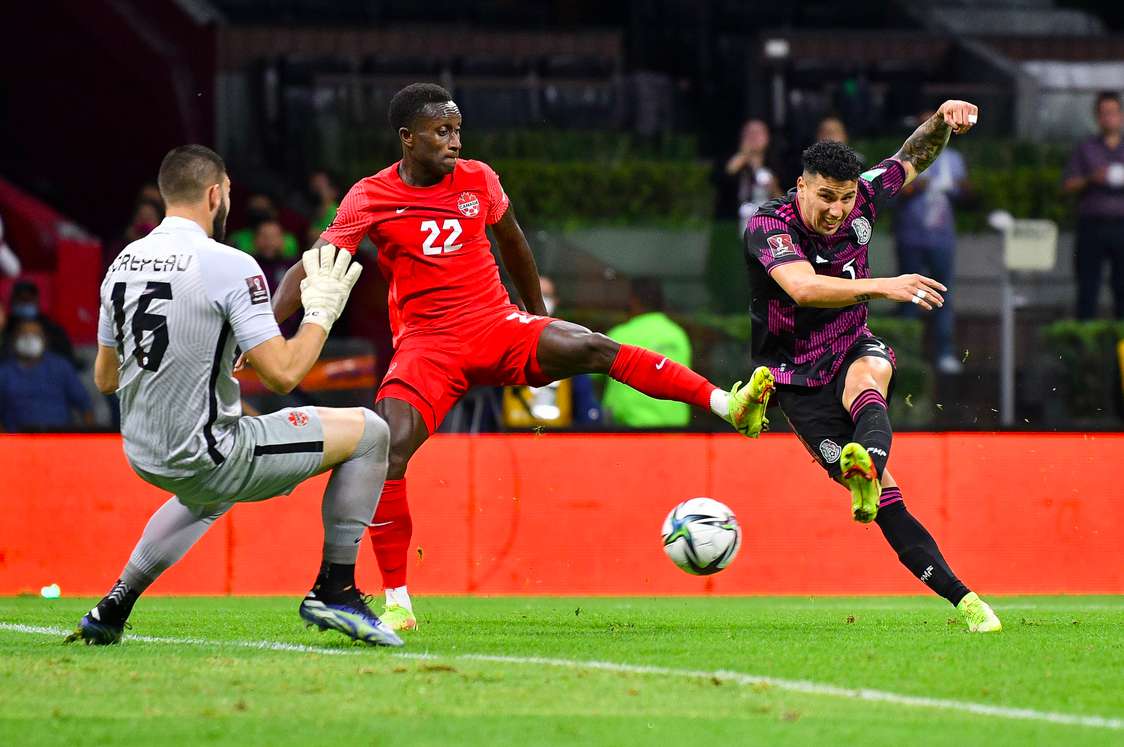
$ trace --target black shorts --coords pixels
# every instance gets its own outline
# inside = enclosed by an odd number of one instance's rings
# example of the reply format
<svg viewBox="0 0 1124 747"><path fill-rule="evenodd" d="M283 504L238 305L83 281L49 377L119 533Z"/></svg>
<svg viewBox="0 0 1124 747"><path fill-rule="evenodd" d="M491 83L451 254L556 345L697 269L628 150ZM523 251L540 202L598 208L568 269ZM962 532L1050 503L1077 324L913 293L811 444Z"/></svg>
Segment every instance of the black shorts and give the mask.
<svg viewBox="0 0 1124 747"><path fill-rule="evenodd" d="M879 357L895 364L893 351L879 338L872 336L857 341L847 352L836 376L831 382L818 387L777 385L775 399L795 433L815 460L824 468L833 479L841 475L839 460L842 447L853 440L854 424L849 413L842 404L847 371L852 363L861 357ZM893 379L891 379L887 402L893 391Z"/></svg>

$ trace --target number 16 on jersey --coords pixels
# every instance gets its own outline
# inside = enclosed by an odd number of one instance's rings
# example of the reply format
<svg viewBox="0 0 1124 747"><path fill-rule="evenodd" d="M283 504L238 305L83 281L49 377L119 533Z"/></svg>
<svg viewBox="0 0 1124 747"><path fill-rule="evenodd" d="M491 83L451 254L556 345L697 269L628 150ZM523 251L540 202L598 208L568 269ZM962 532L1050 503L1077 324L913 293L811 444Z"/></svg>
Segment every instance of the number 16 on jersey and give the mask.
<svg viewBox="0 0 1124 747"><path fill-rule="evenodd" d="M169 339L165 316L148 312L149 305L156 299L172 300L171 284L167 282L149 281L139 297L136 310L130 324L134 346L131 354L143 369L154 372L158 370L168 347ZM124 358L125 354L125 304L126 282L116 282L113 287L111 297L113 304L118 354ZM147 352L141 346L142 335L147 331L152 332L152 344Z"/></svg>

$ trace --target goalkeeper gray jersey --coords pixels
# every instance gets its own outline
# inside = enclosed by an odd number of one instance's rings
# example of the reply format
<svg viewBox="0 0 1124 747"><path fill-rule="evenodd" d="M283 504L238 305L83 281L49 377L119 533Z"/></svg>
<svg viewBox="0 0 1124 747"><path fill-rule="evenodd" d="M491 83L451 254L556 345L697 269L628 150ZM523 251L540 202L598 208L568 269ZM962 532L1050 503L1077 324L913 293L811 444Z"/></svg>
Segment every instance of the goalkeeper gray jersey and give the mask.
<svg viewBox="0 0 1124 747"><path fill-rule="evenodd" d="M149 235L128 245L113 261L101 286L98 343L116 348L119 366L118 393L125 453L133 467L165 477L187 477L221 464L230 452L241 405L239 385L232 374L236 346L245 352L280 333L272 313L269 290L260 266L252 256L212 240L197 223L183 218L169 216Z"/></svg>

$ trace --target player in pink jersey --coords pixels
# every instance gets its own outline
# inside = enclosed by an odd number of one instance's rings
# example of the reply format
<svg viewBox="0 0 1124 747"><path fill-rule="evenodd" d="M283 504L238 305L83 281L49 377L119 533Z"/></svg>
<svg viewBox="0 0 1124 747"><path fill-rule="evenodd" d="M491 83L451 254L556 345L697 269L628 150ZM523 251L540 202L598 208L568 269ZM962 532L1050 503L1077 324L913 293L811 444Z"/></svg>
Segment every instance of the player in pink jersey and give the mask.
<svg viewBox="0 0 1124 747"><path fill-rule="evenodd" d="M913 304L927 311L943 306L948 289L936 280L912 273L890 278L873 278L867 256L875 222L889 201L933 163L953 133L967 133L978 117L978 107L968 102L949 99L907 139L897 153L864 172L858 153L839 141L819 141L802 152L803 172L787 196L764 203L748 221L743 238L751 291L751 334L754 361L768 366L776 383L775 396L793 431L830 477L850 489L852 518L863 523L875 522L905 568L958 609L972 632L998 632L1003 628L993 609L955 575L929 532L906 508L899 485L888 468L893 437L887 402L892 394L896 360L892 350L867 327L867 302L878 298Z"/></svg>
<svg viewBox="0 0 1124 747"><path fill-rule="evenodd" d="M747 436L759 434L771 379L763 366L744 387L739 382L728 394L694 372L653 351L617 343L603 335L546 315L534 256L496 173L483 162L461 159L461 114L448 91L433 84L413 84L399 91L390 102L389 119L401 139L403 160L355 184L341 203L336 218L314 246L329 244L354 252L365 235L378 247L378 265L390 284L389 301L395 352L377 396L376 410L391 426L388 477L369 532L387 591L383 621L399 630L417 626L406 587L406 569L412 525L406 497L407 463L462 395L475 385L541 385L578 374L602 373L658 399L673 399L713 411ZM303 269L299 262L287 273L273 301L276 317L284 321L296 310ZM512 304L504 287L485 231L490 226L505 267L520 294L524 309Z"/></svg>

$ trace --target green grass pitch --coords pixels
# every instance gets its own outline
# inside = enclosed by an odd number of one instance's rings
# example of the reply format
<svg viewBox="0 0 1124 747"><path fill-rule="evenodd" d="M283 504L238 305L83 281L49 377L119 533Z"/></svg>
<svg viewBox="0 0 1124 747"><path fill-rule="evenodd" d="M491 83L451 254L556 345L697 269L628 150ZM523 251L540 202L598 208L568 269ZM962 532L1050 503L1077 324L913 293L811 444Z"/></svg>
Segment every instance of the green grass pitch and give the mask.
<svg viewBox="0 0 1124 747"><path fill-rule="evenodd" d="M337 634L305 630L296 614L297 598L151 598L142 599L133 615L133 639L106 649L64 644L55 629L70 628L95 599L0 598L0 745L311 744L355 745L544 744L752 744L1021 745L1124 745L1124 597L992 597L1006 628L1000 635L969 635L949 605L929 597L861 598L420 598L420 626L401 651L353 646Z"/></svg>

